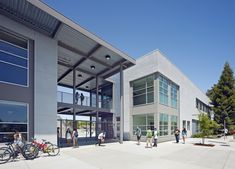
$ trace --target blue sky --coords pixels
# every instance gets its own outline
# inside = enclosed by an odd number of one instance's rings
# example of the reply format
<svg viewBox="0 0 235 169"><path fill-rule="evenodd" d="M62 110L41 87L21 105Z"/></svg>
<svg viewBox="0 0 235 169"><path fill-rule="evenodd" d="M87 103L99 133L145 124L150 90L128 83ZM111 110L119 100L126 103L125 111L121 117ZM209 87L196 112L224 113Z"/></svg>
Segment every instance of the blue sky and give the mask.
<svg viewBox="0 0 235 169"><path fill-rule="evenodd" d="M212 87L218 80L221 74L225 61L229 62L230 66L235 70L235 0L143 0L98 0L67 0L62 1L54 0L43 0L50 6L77 23L81 26L100 37L114 46L136 59L149 52L155 49L162 51L169 60L173 63L194 83L204 92Z"/></svg>

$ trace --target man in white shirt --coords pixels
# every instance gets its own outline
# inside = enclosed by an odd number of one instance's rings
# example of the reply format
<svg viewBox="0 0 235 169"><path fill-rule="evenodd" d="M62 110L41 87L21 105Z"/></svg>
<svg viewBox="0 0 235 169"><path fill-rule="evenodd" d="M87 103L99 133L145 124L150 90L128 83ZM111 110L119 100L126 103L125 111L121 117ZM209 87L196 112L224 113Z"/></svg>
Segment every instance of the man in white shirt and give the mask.
<svg viewBox="0 0 235 169"><path fill-rule="evenodd" d="M104 141L105 135L103 131L98 135L98 143L97 141L96 146L98 144L100 146L102 141L103 143Z"/></svg>

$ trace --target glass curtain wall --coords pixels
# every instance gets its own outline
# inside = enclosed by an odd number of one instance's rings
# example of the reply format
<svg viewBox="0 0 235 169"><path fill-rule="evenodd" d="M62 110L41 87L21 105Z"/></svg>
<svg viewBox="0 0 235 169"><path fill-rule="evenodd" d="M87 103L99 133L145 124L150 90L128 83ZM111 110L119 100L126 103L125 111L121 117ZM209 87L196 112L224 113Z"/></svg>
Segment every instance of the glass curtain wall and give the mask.
<svg viewBox="0 0 235 169"><path fill-rule="evenodd" d="M134 136L137 126L140 128L141 128L141 132L144 137L146 134L147 129L150 128L152 130L154 130L154 115L152 114L146 114L148 115L144 114L146 115L133 115L133 134Z"/></svg>
<svg viewBox="0 0 235 169"><path fill-rule="evenodd" d="M168 135L168 115L166 114L160 113L159 129L159 131L160 136L163 136Z"/></svg>
<svg viewBox="0 0 235 169"><path fill-rule="evenodd" d="M177 127L178 117L174 115L172 115L171 118L171 135L174 135L174 133Z"/></svg>
<svg viewBox="0 0 235 169"><path fill-rule="evenodd" d="M151 75L144 78L139 79L135 81L133 81L133 103L134 107L136 105L146 104L154 102L154 77L155 76Z"/></svg>
<svg viewBox="0 0 235 169"><path fill-rule="evenodd" d="M13 102L5 101L0 101L0 143L5 142L12 142L13 140L13 135L15 130L21 132L24 139L27 140L28 130L28 104L24 103Z"/></svg>
<svg viewBox="0 0 235 169"><path fill-rule="evenodd" d="M167 79L162 76L159 76L159 88L160 102L161 104L168 105L168 87L169 83Z"/></svg>
<svg viewBox="0 0 235 169"><path fill-rule="evenodd" d="M2 82L23 86L28 86L28 71L29 67L28 48L28 42L15 36L11 35L0 30L0 69L1 67L0 76L0 81Z"/></svg>

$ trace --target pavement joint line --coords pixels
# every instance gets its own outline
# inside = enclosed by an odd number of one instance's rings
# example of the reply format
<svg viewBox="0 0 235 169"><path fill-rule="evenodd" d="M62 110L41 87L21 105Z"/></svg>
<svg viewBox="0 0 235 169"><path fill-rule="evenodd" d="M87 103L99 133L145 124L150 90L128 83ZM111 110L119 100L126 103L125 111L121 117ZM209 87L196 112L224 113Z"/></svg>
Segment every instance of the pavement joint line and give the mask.
<svg viewBox="0 0 235 169"><path fill-rule="evenodd" d="M225 161L223 165L222 169L224 169L226 165L228 160L231 153L231 151L229 151Z"/></svg>

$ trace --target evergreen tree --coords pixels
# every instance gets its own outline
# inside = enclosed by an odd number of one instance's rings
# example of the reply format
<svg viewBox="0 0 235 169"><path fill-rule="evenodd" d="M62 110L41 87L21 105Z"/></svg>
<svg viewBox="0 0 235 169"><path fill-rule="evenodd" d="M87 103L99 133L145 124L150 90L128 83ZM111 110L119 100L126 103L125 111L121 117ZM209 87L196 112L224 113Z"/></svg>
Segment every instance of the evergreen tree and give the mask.
<svg viewBox="0 0 235 169"><path fill-rule="evenodd" d="M221 127L224 126L224 120L226 123L226 128L230 129L234 128L235 120L235 80L233 75L233 71L228 63L226 62L224 66L224 69L217 84L215 84L212 88L212 89L207 91L207 94L211 100L212 108L214 112L214 118L217 123L221 125Z"/></svg>

